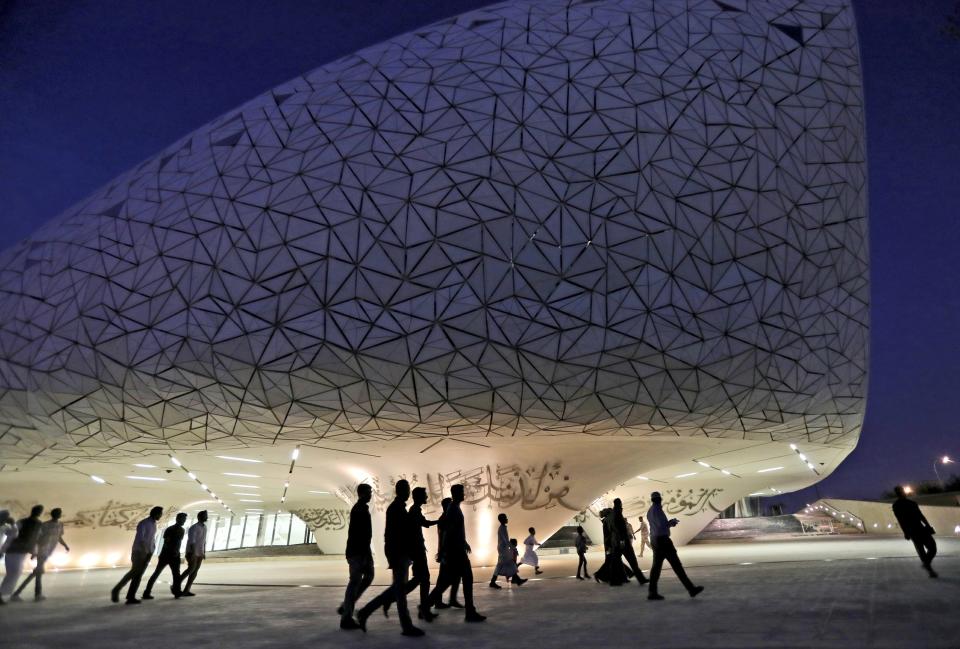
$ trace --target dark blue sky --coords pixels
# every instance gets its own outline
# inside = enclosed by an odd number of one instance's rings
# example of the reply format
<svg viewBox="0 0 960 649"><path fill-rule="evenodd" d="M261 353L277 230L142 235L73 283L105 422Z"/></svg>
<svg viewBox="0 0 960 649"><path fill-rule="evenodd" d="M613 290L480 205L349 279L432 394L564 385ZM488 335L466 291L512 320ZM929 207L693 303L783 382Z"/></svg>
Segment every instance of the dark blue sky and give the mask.
<svg viewBox="0 0 960 649"><path fill-rule="evenodd" d="M352 51L438 19L489 3L478 0L436 0L266 3L231 0L140 2L117 0L43 2L0 0L0 249L9 246L116 176L204 123L277 84ZM875 497L893 482L933 478L932 459L944 453L960 456L960 436L954 401L960 400L960 261L960 44L941 33L954 0L859 0L857 6L864 69L867 115L872 265L872 350L867 417L860 444L845 464L819 486L822 495Z"/></svg>

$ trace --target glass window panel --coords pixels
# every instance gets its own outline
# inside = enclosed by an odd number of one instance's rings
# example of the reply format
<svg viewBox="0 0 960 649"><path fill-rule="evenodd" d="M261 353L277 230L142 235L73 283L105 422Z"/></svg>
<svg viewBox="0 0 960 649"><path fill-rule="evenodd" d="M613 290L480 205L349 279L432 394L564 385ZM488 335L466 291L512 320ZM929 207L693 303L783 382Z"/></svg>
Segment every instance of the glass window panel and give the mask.
<svg viewBox="0 0 960 649"><path fill-rule="evenodd" d="M235 516L232 517L227 548L230 549L234 549L240 547L243 531L243 525L245 520L245 516Z"/></svg>
<svg viewBox="0 0 960 649"><path fill-rule="evenodd" d="M257 534L261 518L261 515L257 514L250 514L246 516L246 525L241 542L241 547L253 547L257 545Z"/></svg>
<svg viewBox="0 0 960 649"><path fill-rule="evenodd" d="M301 544L305 542L307 532L307 528L305 522L295 515L292 515L291 526L291 532L290 532L288 544Z"/></svg>
<svg viewBox="0 0 960 649"><path fill-rule="evenodd" d="M291 515L287 513L276 514L276 524L275 524L272 538L271 545L288 545L289 532L291 521Z"/></svg>

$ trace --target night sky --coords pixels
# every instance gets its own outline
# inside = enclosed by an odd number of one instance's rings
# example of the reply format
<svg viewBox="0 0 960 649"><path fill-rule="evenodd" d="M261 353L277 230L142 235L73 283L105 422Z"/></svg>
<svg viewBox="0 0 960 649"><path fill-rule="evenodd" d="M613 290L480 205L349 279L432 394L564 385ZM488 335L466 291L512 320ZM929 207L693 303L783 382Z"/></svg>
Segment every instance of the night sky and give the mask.
<svg viewBox="0 0 960 649"><path fill-rule="evenodd" d="M126 0L43 2L0 0L0 248L6 248L113 178L203 124L273 86L348 53L447 16L488 4L481 0L436 0L266 3L231 0L133 2ZM857 0L867 111L872 281L872 343L867 416L858 449L818 489L823 496L877 497L894 482L933 479L932 461L943 453L960 457L960 435L955 417L960 389L960 239L960 43L943 34L954 0ZM817 497L801 492L789 504Z"/></svg>

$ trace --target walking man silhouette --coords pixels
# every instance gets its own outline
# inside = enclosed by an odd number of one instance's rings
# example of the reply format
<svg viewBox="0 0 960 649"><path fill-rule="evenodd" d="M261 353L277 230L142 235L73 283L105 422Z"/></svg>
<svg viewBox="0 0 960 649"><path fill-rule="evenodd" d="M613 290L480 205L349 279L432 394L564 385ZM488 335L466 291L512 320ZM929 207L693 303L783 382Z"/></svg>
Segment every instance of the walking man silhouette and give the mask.
<svg viewBox="0 0 960 649"><path fill-rule="evenodd" d="M27 555L37 555L37 546L42 524L40 517L44 509L43 505L35 505L31 510L30 516L17 521L17 535L6 543L5 565L6 573L4 578L0 585L0 604L3 604L3 596L10 596L13 592L22 573Z"/></svg>
<svg viewBox="0 0 960 649"><path fill-rule="evenodd" d="M892 505L893 512L904 534L905 539L912 540L923 567L931 578L937 578L938 574L932 569L932 561L937 553L937 546L934 537L935 531L924 516L918 504L914 501L907 498L904 488L899 485L894 488L898 499Z"/></svg>
<svg viewBox="0 0 960 649"><path fill-rule="evenodd" d="M440 567L436 586L431 593L431 601L436 609L456 608L465 608L457 599L457 594L460 584L460 576L450 576L449 564L444 559L443 549L447 507L451 504L452 499L448 497L441 500L442 514L438 520L437 529L438 542L436 560ZM442 601L443 591L449 587L450 591L448 604Z"/></svg>
<svg viewBox="0 0 960 649"><path fill-rule="evenodd" d="M668 520L662 508L662 501L660 492L653 492L651 496L652 504L647 513L647 518L650 529L653 558L653 564L650 572L648 600L664 600L663 596L658 593L658 583L664 560L668 562L678 578L687 590L691 598L695 597L705 589L701 586L695 586L688 577L680 561L675 548L670 538L670 529L680 522L675 518Z"/></svg>
<svg viewBox="0 0 960 649"><path fill-rule="evenodd" d="M142 599L149 600L153 599L152 589L157 579L165 568L169 566L173 579L170 589L175 598L181 598L180 549L185 531L183 527L187 519L187 513L181 512L176 515L175 524L165 529L163 536L163 543L159 556L158 562L153 573L147 583Z"/></svg>
<svg viewBox="0 0 960 649"><path fill-rule="evenodd" d="M628 528L628 523L623 515L622 506L622 502L620 498L616 498L613 503L614 505L614 523L616 526L621 546L621 554L626 560L634 574L640 587L649 582L642 572L638 564L637 558L632 545L633 536Z"/></svg>
<svg viewBox="0 0 960 649"><path fill-rule="evenodd" d="M497 544L498 560L490 580L489 588L502 589L496 582L497 576L504 576L512 583L518 586L522 585L528 580L519 578L517 563L514 554L514 549L511 544L507 526L509 517L504 513L500 513L497 518L500 523L497 536Z"/></svg>
<svg viewBox="0 0 960 649"><path fill-rule="evenodd" d="M121 589L129 582L129 586L126 597L126 605L140 604L141 600L135 597L143 575L147 568L155 550L156 524L163 514L163 507L156 506L151 509L149 516L138 523L131 553L131 568L115 586L111 591L111 601L118 602Z"/></svg>
<svg viewBox="0 0 960 649"><path fill-rule="evenodd" d="M368 505L372 497L372 488L370 484L363 483L357 486L357 500L350 513L347 544L345 553L349 568L349 579L342 605L337 609L340 616L340 629L351 630L359 629L360 625L353 619L354 608L359 598L372 582L374 577L374 565L371 547L372 535L372 524Z"/></svg>
<svg viewBox="0 0 960 649"><path fill-rule="evenodd" d="M409 483L402 479L397 482L395 489L395 500L387 507L384 540L384 552L392 573L392 584L357 612L357 623L365 632L367 619L376 610L392 600L396 602L397 612L402 626L402 635L416 637L425 635L424 631L413 625L407 607L406 597L408 572L411 562L411 553L409 533L409 522L405 504L410 496Z"/></svg>
<svg viewBox="0 0 960 649"><path fill-rule="evenodd" d="M575 548L578 555L578 564L576 578L579 580L589 579L590 575L587 570L587 563L585 555L588 547L586 537L582 526L577 526L577 536L575 542ZM583 573L581 577L581 568Z"/></svg>
<svg viewBox="0 0 960 649"><path fill-rule="evenodd" d="M181 592L181 596L191 597L195 595L191 589L205 556L206 540L206 528L205 524L208 519L208 514L205 509L197 513L197 522L190 527L187 533L187 543L185 551L185 555L187 562L187 571L181 575L181 580L187 579L186 585Z"/></svg>
<svg viewBox="0 0 960 649"><path fill-rule="evenodd" d="M71 551L63 539L64 527L60 520L62 513L61 508L53 508L50 513L51 519L41 524L37 543L36 558L37 563L31 574L23 581L14 594L12 599L19 599L20 594L32 580L36 579L34 600L39 601L46 599L42 592L42 576L45 571L45 564L56 549L58 544L62 545L66 551Z"/></svg>
<svg viewBox="0 0 960 649"><path fill-rule="evenodd" d="M422 529L436 525L439 521L429 521L422 515L422 507L428 500L426 489L422 487L417 487L412 490L413 504L407 513L408 521L408 530L412 564L412 580L408 583L406 593L409 594L419 587L420 593L420 603L418 607L418 618L431 623L438 616L431 612L430 589L430 577L425 546ZM389 602L384 606L389 607Z"/></svg>
<svg viewBox="0 0 960 649"><path fill-rule="evenodd" d="M464 499L465 492L462 483L451 486L451 501L445 512L443 544L442 552L445 560L448 564L448 580L452 581L458 577L461 581L466 606L464 618L466 622L483 622L486 618L475 609L473 597L473 579L472 568L469 558L470 548L465 536L465 522L460 505ZM438 583L431 595L431 599L435 603L439 601L446 584Z"/></svg>

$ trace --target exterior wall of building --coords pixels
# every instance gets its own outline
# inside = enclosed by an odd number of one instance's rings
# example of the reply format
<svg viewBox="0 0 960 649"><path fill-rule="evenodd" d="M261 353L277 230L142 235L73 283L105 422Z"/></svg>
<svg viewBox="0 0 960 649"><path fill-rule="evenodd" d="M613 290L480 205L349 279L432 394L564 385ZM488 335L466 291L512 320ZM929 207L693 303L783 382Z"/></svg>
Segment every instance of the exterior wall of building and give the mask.
<svg viewBox="0 0 960 649"><path fill-rule="evenodd" d="M820 499L808 507L814 511L822 511L842 520L848 520L854 516L854 523L868 534L903 534L893 513L891 503L885 502L839 499ZM938 536L960 536L960 507L920 505L921 511L936 531Z"/></svg>

